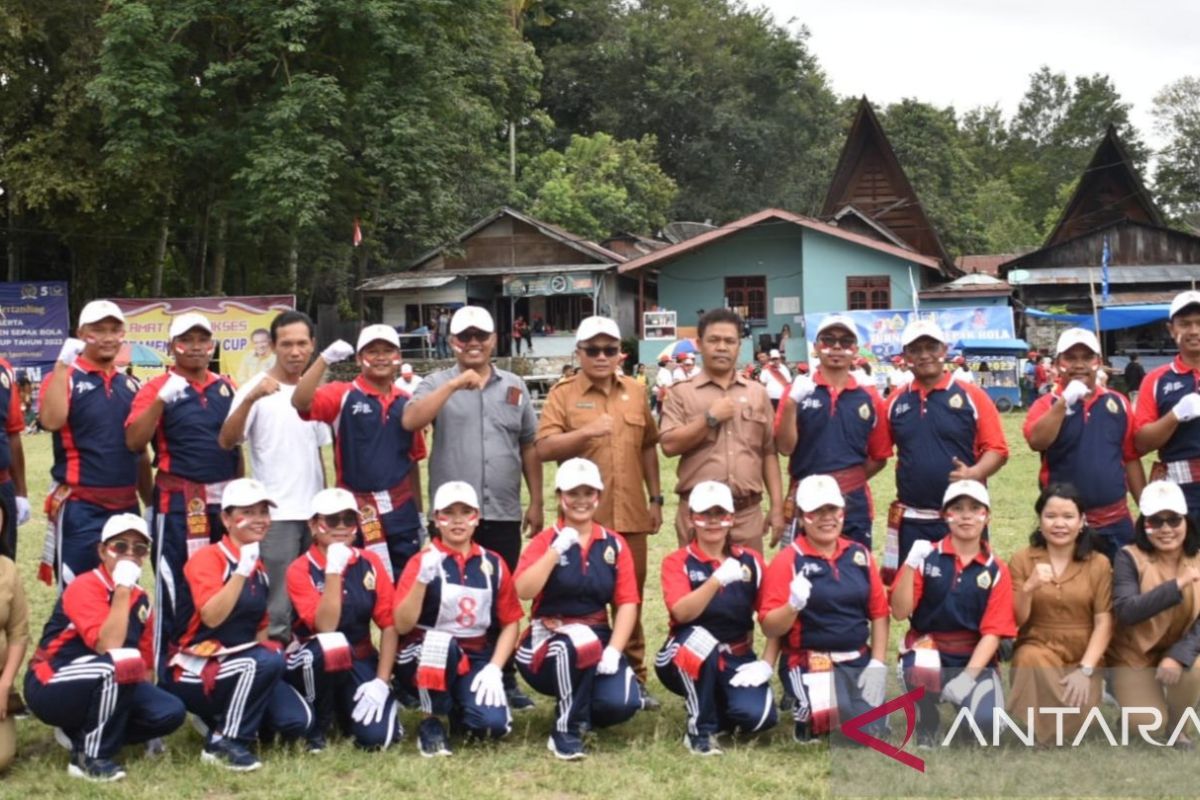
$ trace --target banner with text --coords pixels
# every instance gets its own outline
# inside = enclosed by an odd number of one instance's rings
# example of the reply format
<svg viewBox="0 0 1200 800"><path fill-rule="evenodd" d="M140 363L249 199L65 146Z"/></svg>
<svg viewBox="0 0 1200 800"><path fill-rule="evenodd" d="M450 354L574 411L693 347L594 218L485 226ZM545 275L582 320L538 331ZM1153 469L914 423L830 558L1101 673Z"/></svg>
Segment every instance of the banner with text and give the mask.
<svg viewBox="0 0 1200 800"><path fill-rule="evenodd" d="M872 360L885 361L901 353L901 335L907 324L915 318L934 319L947 335L952 350L956 349L956 343L963 340L998 340L1011 339L1015 337L1012 309L1006 306L991 306L919 310L860 310L840 312L849 316L856 325L860 354ZM811 351L818 325L827 314L805 314L805 326Z"/></svg>
<svg viewBox="0 0 1200 800"><path fill-rule="evenodd" d="M51 370L70 328L67 282L14 282L0 284L0 355L8 360L15 370L27 374L34 383L40 380L42 372Z"/></svg>

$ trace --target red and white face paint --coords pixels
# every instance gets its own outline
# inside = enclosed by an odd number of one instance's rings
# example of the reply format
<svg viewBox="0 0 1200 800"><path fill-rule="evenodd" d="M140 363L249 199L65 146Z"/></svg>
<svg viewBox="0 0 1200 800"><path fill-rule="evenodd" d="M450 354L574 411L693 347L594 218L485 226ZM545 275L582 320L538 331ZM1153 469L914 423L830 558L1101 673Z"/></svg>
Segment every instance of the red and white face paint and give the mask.
<svg viewBox="0 0 1200 800"><path fill-rule="evenodd" d="M691 515L693 526L703 530L718 528L724 530L734 527L734 515L720 507L701 512L693 511Z"/></svg>
<svg viewBox="0 0 1200 800"><path fill-rule="evenodd" d="M240 507L233 507L223 512L222 517L232 539L239 545L261 541L266 535L271 523L270 509L265 501L252 506Z"/></svg>

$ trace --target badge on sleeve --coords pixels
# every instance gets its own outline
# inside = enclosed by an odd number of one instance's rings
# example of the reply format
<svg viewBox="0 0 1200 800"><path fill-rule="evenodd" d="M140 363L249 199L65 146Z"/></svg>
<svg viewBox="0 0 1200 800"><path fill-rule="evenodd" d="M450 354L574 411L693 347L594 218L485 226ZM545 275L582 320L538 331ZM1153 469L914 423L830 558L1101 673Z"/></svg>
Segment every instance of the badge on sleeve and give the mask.
<svg viewBox="0 0 1200 800"><path fill-rule="evenodd" d="M610 565L615 564L616 556L615 547L610 546L605 548L603 557L605 562Z"/></svg>
<svg viewBox="0 0 1200 800"><path fill-rule="evenodd" d="M858 413L861 419L868 420L870 416L870 407L868 403L864 403L858 408Z"/></svg>
<svg viewBox="0 0 1200 800"><path fill-rule="evenodd" d="M865 552L861 550L855 550L853 557L853 563L858 566L863 567L867 567L867 557Z"/></svg>
<svg viewBox="0 0 1200 800"><path fill-rule="evenodd" d="M376 587L376 578L374 569L367 569L364 574L363 583L364 588L368 591L374 591Z"/></svg>
<svg viewBox="0 0 1200 800"><path fill-rule="evenodd" d="M0 371L0 384L2 384L5 389L9 389L11 385L9 375L7 371Z"/></svg>
<svg viewBox="0 0 1200 800"><path fill-rule="evenodd" d="M751 582L753 578L751 571L748 565L742 563L741 570L741 582Z"/></svg>
<svg viewBox="0 0 1200 800"><path fill-rule="evenodd" d="M231 393L228 385L223 383L222 384L219 390L219 394L223 397L229 397Z"/></svg>
<svg viewBox="0 0 1200 800"><path fill-rule="evenodd" d="M482 574L486 576L490 576L493 574L494 570L492 563L485 557L481 559L480 569Z"/></svg>
<svg viewBox="0 0 1200 800"><path fill-rule="evenodd" d="M146 622L149 616L149 602L140 605L137 614L139 622L144 623Z"/></svg>
<svg viewBox="0 0 1200 800"><path fill-rule="evenodd" d="M514 406L520 406L523 399L523 394L519 387L508 387L506 398L507 404Z"/></svg>
<svg viewBox="0 0 1200 800"><path fill-rule="evenodd" d="M961 409L963 405L963 398L961 394L953 394L948 402L949 407L956 410Z"/></svg>
<svg viewBox="0 0 1200 800"><path fill-rule="evenodd" d="M989 572L983 571L977 578L977 585L980 589L985 590L989 589L992 584L992 578Z"/></svg>
<svg viewBox="0 0 1200 800"><path fill-rule="evenodd" d="M1111 397L1107 399L1106 408L1110 414L1114 414L1118 413L1118 406L1115 400Z"/></svg>

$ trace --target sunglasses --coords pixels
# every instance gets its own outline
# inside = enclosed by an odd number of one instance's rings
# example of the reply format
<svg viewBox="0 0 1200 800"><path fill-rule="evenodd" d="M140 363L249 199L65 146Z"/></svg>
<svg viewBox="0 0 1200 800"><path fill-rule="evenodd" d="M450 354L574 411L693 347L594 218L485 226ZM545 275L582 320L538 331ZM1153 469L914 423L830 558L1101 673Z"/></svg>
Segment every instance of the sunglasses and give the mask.
<svg viewBox="0 0 1200 800"><path fill-rule="evenodd" d="M1181 525L1184 521L1184 517L1176 514L1170 514L1166 515L1157 515L1145 519L1145 524L1147 529L1161 529L1168 526L1173 528Z"/></svg>
<svg viewBox="0 0 1200 800"><path fill-rule="evenodd" d="M358 512L346 510L337 514L329 514L323 515L323 519L326 525L332 528L340 527L345 528L355 527L358 522Z"/></svg>
<svg viewBox="0 0 1200 800"><path fill-rule="evenodd" d="M852 336L840 336L842 337L822 335L819 339L820 343L828 347L835 347L841 349L851 349L857 346L857 339Z"/></svg>
<svg viewBox="0 0 1200 800"><path fill-rule="evenodd" d="M119 556L124 556L131 553L135 558L143 558L150 552L150 545L143 543L137 543L131 544L126 541L119 540L107 544L106 547L110 553Z"/></svg>
<svg viewBox="0 0 1200 800"><path fill-rule="evenodd" d="M470 342L484 342L489 338L491 334L477 329L469 329L454 335L458 340L465 343Z"/></svg>
<svg viewBox="0 0 1200 800"><path fill-rule="evenodd" d="M620 352L619 346L610 346L604 347L596 346L580 347L579 350L590 358L596 358L602 354L608 358L616 357Z"/></svg>

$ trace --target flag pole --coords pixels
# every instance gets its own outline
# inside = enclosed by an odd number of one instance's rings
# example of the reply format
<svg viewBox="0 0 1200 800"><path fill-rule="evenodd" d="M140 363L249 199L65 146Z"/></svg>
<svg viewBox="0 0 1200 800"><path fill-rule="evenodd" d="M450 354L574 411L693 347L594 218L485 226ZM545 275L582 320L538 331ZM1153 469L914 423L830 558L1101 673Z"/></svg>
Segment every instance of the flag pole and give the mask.
<svg viewBox="0 0 1200 800"><path fill-rule="evenodd" d="M1089 289L1093 310L1093 316L1094 330L1101 347L1101 357L1103 360L1103 343L1100 328L1098 303L1095 288L1095 268L1089 266Z"/></svg>

